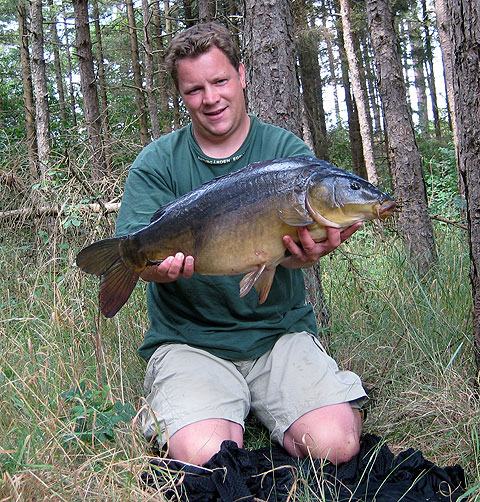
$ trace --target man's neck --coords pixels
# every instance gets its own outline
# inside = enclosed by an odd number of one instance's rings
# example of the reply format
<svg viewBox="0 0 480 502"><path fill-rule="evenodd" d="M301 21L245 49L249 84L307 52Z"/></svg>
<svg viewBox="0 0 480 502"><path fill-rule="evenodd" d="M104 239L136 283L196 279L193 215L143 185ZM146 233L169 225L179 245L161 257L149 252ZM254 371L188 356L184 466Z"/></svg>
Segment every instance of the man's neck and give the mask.
<svg viewBox="0 0 480 502"><path fill-rule="evenodd" d="M242 145L248 135L250 128L250 117L246 114L246 118L241 128L233 135L226 137L215 137L207 138L196 133L195 128L193 132L199 146L203 153L207 156L213 158L220 159L229 157L235 153Z"/></svg>

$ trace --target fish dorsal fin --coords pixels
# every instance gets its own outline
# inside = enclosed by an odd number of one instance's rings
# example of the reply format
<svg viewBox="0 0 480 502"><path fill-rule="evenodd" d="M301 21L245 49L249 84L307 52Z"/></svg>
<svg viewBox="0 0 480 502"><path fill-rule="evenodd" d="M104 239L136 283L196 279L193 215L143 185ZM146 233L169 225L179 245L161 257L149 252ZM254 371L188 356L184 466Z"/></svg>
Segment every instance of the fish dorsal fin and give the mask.
<svg viewBox="0 0 480 502"><path fill-rule="evenodd" d="M305 206L305 190L293 190L283 199L278 211L280 219L290 226L306 226L313 223L314 221L308 212Z"/></svg>

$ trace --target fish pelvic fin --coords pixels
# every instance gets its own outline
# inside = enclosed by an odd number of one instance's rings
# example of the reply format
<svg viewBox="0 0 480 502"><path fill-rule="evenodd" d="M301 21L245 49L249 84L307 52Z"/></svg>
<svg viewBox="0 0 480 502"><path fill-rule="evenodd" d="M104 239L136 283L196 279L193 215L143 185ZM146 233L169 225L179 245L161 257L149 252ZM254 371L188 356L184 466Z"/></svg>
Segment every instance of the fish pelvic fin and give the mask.
<svg viewBox="0 0 480 502"><path fill-rule="evenodd" d="M243 277L240 283L240 297L245 296L250 290L254 286L258 293L259 297L259 302L260 304L264 303L268 296L272 284L276 269L276 266L267 268L265 264L259 266L256 270L250 272Z"/></svg>
<svg viewBox="0 0 480 502"><path fill-rule="evenodd" d="M101 277L99 292L99 303L100 309L103 315L108 318L112 318L126 302L131 294L138 280L140 274L139 271L126 264L122 257L122 244L124 244L125 237L105 239L94 243L80 251L76 258L76 263L84 272Z"/></svg>

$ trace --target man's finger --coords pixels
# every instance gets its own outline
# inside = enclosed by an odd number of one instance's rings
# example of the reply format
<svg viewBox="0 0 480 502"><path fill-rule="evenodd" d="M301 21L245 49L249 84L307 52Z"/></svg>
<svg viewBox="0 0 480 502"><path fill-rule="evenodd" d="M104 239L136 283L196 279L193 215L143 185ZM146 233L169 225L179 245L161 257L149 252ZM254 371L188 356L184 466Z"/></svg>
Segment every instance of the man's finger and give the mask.
<svg viewBox="0 0 480 502"><path fill-rule="evenodd" d="M341 243L342 242L348 238L354 233L362 226L362 222L358 222L342 231L340 235L341 239Z"/></svg>

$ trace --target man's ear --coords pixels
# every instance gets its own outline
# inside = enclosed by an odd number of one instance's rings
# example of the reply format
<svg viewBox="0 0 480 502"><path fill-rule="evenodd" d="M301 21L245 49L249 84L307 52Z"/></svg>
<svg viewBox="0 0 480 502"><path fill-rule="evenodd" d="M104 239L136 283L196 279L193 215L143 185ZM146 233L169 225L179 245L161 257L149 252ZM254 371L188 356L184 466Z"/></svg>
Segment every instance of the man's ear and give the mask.
<svg viewBox="0 0 480 502"><path fill-rule="evenodd" d="M238 68L238 73L239 73L242 86L243 89L247 88L246 87L246 70L244 64L241 62L240 61Z"/></svg>

